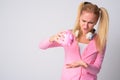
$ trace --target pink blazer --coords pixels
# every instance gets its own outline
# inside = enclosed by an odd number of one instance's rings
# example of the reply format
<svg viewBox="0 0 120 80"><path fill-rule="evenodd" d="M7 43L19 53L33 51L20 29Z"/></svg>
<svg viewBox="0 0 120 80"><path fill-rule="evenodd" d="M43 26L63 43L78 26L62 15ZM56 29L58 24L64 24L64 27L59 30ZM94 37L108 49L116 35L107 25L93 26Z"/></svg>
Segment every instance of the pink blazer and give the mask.
<svg viewBox="0 0 120 80"><path fill-rule="evenodd" d="M79 48L77 40L76 41L75 36L73 42L71 46L63 46L55 42L49 42L49 39L47 39L41 42L39 46L41 50L42 49L45 49L53 47L63 47L65 52L65 60L62 73L61 80L97 80L97 75L99 72L100 71L104 56L105 50L104 48L104 50L101 55L101 53L99 53L99 52L96 48L95 41L94 39L90 41L88 45L82 54L80 52L80 48ZM71 63L75 61L79 61L77 60L82 60L86 62L88 64L88 68L85 68L87 69L81 67L75 68L69 68L71 69L66 68L66 64Z"/></svg>

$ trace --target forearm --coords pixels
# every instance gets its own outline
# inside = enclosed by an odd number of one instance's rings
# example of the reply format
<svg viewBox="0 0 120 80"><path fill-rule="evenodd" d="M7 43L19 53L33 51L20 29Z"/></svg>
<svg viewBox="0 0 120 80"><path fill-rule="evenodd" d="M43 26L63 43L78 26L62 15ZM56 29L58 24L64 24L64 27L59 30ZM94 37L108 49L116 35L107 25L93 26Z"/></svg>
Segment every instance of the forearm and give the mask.
<svg viewBox="0 0 120 80"><path fill-rule="evenodd" d="M98 74L101 68L102 67L99 67L93 64L88 64L88 66L84 69L88 71L86 72L88 72L94 75L94 74Z"/></svg>
<svg viewBox="0 0 120 80"><path fill-rule="evenodd" d="M87 65L88 65L86 69L87 71L88 72L92 74L98 74L100 71L103 61L104 57L104 53L96 53L98 54L96 59L94 63L87 63Z"/></svg>
<svg viewBox="0 0 120 80"><path fill-rule="evenodd" d="M49 37L48 39L46 39L44 40L39 43L39 48L44 50L52 47L56 47L61 46L61 45L54 41L51 41Z"/></svg>

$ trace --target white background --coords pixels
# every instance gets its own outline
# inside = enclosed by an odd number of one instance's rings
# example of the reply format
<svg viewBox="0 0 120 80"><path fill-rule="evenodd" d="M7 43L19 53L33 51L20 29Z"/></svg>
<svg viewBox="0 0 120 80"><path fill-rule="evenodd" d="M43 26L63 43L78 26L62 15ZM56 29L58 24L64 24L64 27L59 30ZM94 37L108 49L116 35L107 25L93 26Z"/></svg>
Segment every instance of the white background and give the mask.
<svg viewBox="0 0 120 80"><path fill-rule="evenodd" d="M62 67L64 59L64 52L62 48L56 48L48 49L44 51L39 49L39 44L40 40L44 39L60 31L68 29L73 28L77 12L77 8L79 4L79 3L84 0L0 0L0 80L60 80L61 72ZM109 34L108 41L107 49L103 64L101 71L98 76L98 80L119 80L120 78L119 72L120 70L120 64L119 60L120 54L120 25L119 19L120 9L119 5L120 1L118 0L113 1L107 0L88 0L96 4L100 7L102 6L106 8L108 10L110 18Z"/></svg>

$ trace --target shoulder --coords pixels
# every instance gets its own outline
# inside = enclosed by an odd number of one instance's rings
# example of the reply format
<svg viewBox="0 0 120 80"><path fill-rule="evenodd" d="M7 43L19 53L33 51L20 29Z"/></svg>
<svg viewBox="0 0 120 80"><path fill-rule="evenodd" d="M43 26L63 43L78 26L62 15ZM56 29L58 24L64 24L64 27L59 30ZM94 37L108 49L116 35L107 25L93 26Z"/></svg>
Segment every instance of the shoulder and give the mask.
<svg viewBox="0 0 120 80"><path fill-rule="evenodd" d="M74 30L70 29L65 30L68 31L72 32Z"/></svg>

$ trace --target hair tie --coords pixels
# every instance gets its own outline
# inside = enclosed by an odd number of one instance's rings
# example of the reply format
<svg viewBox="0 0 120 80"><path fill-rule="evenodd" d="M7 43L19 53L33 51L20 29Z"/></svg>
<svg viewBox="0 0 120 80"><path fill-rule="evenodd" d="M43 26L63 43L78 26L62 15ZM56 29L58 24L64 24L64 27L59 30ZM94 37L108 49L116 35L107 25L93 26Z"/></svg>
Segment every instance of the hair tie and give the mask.
<svg viewBox="0 0 120 80"><path fill-rule="evenodd" d="M89 2L84 2L84 5L88 4L92 4Z"/></svg>

